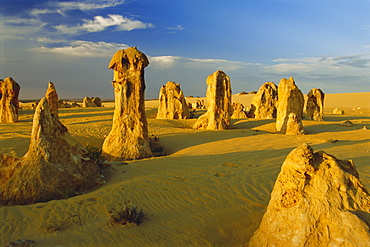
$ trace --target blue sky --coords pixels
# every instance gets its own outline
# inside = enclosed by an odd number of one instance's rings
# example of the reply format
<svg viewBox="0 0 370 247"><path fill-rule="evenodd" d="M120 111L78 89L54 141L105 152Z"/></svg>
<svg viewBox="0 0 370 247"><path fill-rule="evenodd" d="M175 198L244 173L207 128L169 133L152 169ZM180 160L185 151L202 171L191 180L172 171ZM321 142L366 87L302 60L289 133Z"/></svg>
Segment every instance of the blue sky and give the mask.
<svg viewBox="0 0 370 247"><path fill-rule="evenodd" d="M110 83L113 72L106 67L116 50L135 46L149 57L150 64L145 70L146 98L157 98L160 86L170 80L180 83L185 95L204 96L206 89L205 79L216 70L222 70L230 77L233 93L257 90L265 81L272 81L278 84L281 78L293 76L299 88L306 94L313 87L321 88L325 93L370 92L370 1L366 0L184 0L111 0L54 1L0 0L0 78L13 77L21 86L21 99L40 98L45 94L48 80L54 82L60 98L82 98L86 96L98 96L105 99L113 97L113 90Z"/></svg>

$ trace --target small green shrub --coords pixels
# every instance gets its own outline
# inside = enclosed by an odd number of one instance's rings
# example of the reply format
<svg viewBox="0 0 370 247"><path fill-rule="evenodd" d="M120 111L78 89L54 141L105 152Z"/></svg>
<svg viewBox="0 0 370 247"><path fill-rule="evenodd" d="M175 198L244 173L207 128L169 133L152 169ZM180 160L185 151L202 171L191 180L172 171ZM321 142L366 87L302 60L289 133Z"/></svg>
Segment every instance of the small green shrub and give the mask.
<svg viewBox="0 0 370 247"><path fill-rule="evenodd" d="M111 217L112 223L125 225L128 223L136 223L136 226L137 225L141 224L143 219L145 216L144 212L140 209L139 211L136 206L132 206L129 201L124 203L124 205L120 204L119 205L118 209L111 209L111 211L109 211Z"/></svg>
<svg viewBox="0 0 370 247"><path fill-rule="evenodd" d="M102 150L100 148L93 146L88 143L86 147L87 152L88 150L88 155L90 159L96 163L100 168L102 167L105 160L102 155Z"/></svg>

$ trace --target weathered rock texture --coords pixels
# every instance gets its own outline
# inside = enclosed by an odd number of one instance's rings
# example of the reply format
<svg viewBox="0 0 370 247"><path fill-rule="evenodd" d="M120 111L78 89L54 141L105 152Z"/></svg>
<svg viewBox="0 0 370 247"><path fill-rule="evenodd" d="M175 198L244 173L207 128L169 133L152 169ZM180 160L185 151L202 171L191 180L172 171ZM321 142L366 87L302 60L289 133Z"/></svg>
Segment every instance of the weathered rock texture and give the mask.
<svg viewBox="0 0 370 247"><path fill-rule="evenodd" d="M233 113L231 117L233 119L246 118L248 117L244 107L243 104L236 102L235 101L232 105L233 109Z"/></svg>
<svg viewBox="0 0 370 247"><path fill-rule="evenodd" d="M97 182L101 180L100 170L98 166L88 158L86 149L71 137L66 127L57 120L52 113L47 98L42 98L35 111L30 143L28 152L21 158L0 154L0 203L9 205L14 204L27 204L46 201L63 198L81 193L93 187Z"/></svg>
<svg viewBox="0 0 370 247"><path fill-rule="evenodd" d="M318 121L323 121L323 117L324 101L325 94L319 89L314 88L310 90L310 91L307 95L306 113L308 118L308 119Z"/></svg>
<svg viewBox="0 0 370 247"><path fill-rule="evenodd" d="M295 113L290 113L288 118L286 130L286 135L301 135L305 134L301 120L299 119Z"/></svg>
<svg viewBox="0 0 370 247"><path fill-rule="evenodd" d="M19 103L18 99L20 88L19 84L16 82L10 77L4 79L4 81L0 81L0 123L13 123L18 121L18 115Z"/></svg>
<svg viewBox="0 0 370 247"><path fill-rule="evenodd" d="M88 97L84 97L82 104L82 107L102 107L102 102L100 98L98 97L91 97L93 98Z"/></svg>
<svg viewBox="0 0 370 247"><path fill-rule="evenodd" d="M206 82L208 86L206 95L207 107L207 112L198 118L193 128L198 129L221 130L228 128L230 124L230 121L233 110L231 102L231 86L229 78L223 71L219 70L210 75L209 75Z"/></svg>
<svg viewBox="0 0 370 247"><path fill-rule="evenodd" d="M288 120L290 113L295 113L299 121L303 120L302 119L304 104L304 98L302 93L300 89L296 85L292 76L288 79L282 78L279 84L278 89L278 105L277 109L276 130L277 132L285 134Z"/></svg>
<svg viewBox="0 0 370 247"><path fill-rule="evenodd" d="M49 104L50 108L51 114L53 114L55 118L59 119L58 114L59 103L58 102L58 95L55 88L54 84L51 81L50 83L49 81L47 90L45 96Z"/></svg>
<svg viewBox="0 0 370 247"><path fill-rule="evenodd" d="M303 247L350 246L364 247L370 245L370 196L363 184L360 182L358 173L352 161L337 160L336 158L321 151L314 153L311 147L303 143L289 154L283 164L272 192L270 201L259 228L249 242L249 247L276 246Z"/></svg>
<svg viewBox="0 0 370 247"><path fill-rule="evenodd" d="M114 69L114 79L113 84L115 96L115 106L112 129L103 144L102 150L107 159L112 160L129 160L152 157L152 153L150 149L147 124L147 120L145 114L144 91L145 90L144 69L149 63L147 57L135 47L131 47L125 50L121 50L115 53L110 62L108 68Z"/></svg>
<svg viewBox="0 0 370 247"><path fill-rule="evenodd" d="M278 87L272 82L265 82L259 89L257 93L253 96L251 104L251 108L249 112L249 116L253 118L269 119L276 118L277 111L278 93Z"/></svg>
<svg viewBox="0 0 370 247"><path fill-rule="evenodd" d="M175 82L169 81L161 87L159 94L159 105L157 115L157 119L190 119L190 113L187 105L186 100L180 87L180 84L176 84Z"/></svg>

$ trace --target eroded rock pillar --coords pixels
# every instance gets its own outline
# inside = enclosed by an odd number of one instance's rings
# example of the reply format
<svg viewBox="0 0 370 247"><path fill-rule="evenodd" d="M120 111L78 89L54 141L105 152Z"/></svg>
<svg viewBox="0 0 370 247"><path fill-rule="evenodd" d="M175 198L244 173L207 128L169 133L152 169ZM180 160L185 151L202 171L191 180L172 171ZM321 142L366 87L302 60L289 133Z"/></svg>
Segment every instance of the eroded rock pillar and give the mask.
<svg viewBox="0 0 370 247"><path fill-rule="evenodd" d="M323 120L323 116L324 100L325 95L322 91L322 90L315 88L314 88L310 90L310 91L307 95L306 113L309 120L321 121Z"/></svg>
<svg viewBox="0 0 370 247"><path fill-rule="evenodd" d="M159 105L156 119L190 119L190 113L183 92L180 87L180 84L176 84L175 82L169 81L161 87L159 95Z"/></svg>
<svg viewBox="0 0 370 247"><path fill-rule="evenodd" d="M223 71L219 70L210 75L209 75L206 81L208 86L206 95L207 107L207 112L198 118L198 119L192 128L198 129L221 130L229 128L231 116L233 112L233 109L231 101L231 88L230 79Z"/></svg>
<svg viewBox="0 0 370 247"><path fill-rule="evenodd" d="M288 79L282 78L278 86L278 105L277 109L276 130L277 132L285 134L286 132L287 124L289 117L290 113L294 113L300 122L302 119L304 103L304 98L302 93L300 89L296 85L292 76Z"/></svg>

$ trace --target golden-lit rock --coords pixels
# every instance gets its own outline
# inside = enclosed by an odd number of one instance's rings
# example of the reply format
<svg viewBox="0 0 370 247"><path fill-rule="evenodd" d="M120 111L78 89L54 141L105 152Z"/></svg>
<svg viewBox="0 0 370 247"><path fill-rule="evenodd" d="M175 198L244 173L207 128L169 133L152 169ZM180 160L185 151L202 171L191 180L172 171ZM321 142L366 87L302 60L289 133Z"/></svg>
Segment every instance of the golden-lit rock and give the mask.
<svg viewBox="0 0 370 247"><path fill-rule="evenodd" d="M283 164L271 194L271 198L258 230L254 234L249 243L249 247L281 246L298 247L350 246L363 247L369 246L370 240L370 196L365 187L361 182L355 166L352 161L339 160L323 151L314 152L308 144L303 144L289 153Z"/></svg>
<svg viewBox="0 0 370 247"><path fill-rule="evenodd" d="M35 111L29 148L27 153L21 158L11 157L4 154L0 155L0 204L28 204L64 198L82 193L93 187L96 183L95 181L101 180L100 168L88 157L86 149L79 143L72 138L67 129L52 113L47 98L42 98Z"/></svg>
<svg viewBox="0 0 370 247"><path fill-rule="evenodd" d="M238 102L233 102L232 106L233 108L233 113L231 117L233 119L248 118L247 113L245 110L244 105Z"/></svg>
<svg viewBox="0 0 370 247"><path fill-rule="evenodd" d="M207 112L198 118L196 122L192 128L196 129L221 130L229 128L231 116L233 111L231 100L231 88L230 79L223 71L219 70L210 75L209 75L206 81L208 86L206 95L207 107Z"/></svg>
<svg viewBox="0 0 370 247"><path fill-rule="evenodd" d="M114 161L139 159L153 156L150 148L148 135L147 120L145 114L144 92L145 88L144 73L144 68L148 66L149 62L145 54L137 50L135 46L127 49L117 51L112 58L108 67L114 71L112 84L114 88L115 100L115 106L112 129L106 138L103 144L102 150L107 159Z"/></svg>
<svg viewBox="0 0 370 247"><path fill-rule="evenodd" d="M20 88L19 84L10 77L4 79L4 81L0 80L0 123L13 123L18 121L18 115L19 103L18 98L20 90Z"/></svg>
<svg viewBox="0 0 370 247"><path fill-rule="evenodd" d="M175 82L169 81L161 87L159 94L159 105L156 119L190 119L190 114L189 109L184 96L183 92L180 87L180 84L176 84Z"/></svg>
<svg viewBox="0 0 370 247"><path fill-rule="evenodd" d="M286 135L302 135L305 133L303 127L301 120L299 119L295 113L290 113L288 118L286 130Z"/></svg>
<svg viewBox="0 0 370 247"><path fill-rule="evenodd" d="M295 113L299 121L303 120L302 119L304 103L304 98L302 93L300 89L296 85L292 76L288 79L282 78L278 86L278 105L277 110L276 127L276 131L280 133L285 134L288 120L291 113Z"/></svg>
<svg viewBox="0 0 370 247"><path fill-rule="evenodd" d="M307 95L306 113L309 120L322 121L323 119L324 99L325 95L322 91L321 89L314 88L310 90L310 91Z"/></svg>
<svg viewBox="0 0 370 247"><path fill-rule="evenodd" d="M278 87L272 82L265 82L259 89L257 93L253 96L251 104L251 108L249 112L250 117L255 118L265 119L269 119L276 118L277 111L278 93Z"/></svg>

